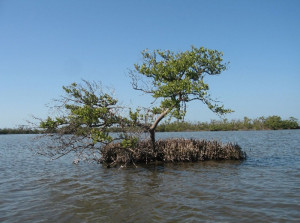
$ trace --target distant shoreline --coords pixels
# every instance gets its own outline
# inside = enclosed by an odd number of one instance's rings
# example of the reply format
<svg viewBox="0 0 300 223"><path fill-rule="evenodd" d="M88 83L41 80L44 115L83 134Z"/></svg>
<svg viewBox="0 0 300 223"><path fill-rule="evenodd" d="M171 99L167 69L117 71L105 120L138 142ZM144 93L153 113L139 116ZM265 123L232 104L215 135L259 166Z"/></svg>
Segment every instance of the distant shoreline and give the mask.
<svg viewBox="0 0 300 223"><path fill-rule="evenodd" d="M17 134L41 134L42 132L42 131L34 129L27 129L11 128L2 128L4 129L0 129L0 135Z"/></svg>
<svg viewBox="0 0 300 223"><path fill-rule="evenodd" d="M258 130L256 131L270 130L298 129L300 128L298 120L296 118L292 117L286 120L281 119L281 117L277 116L270 116L268 117L260 117L255 119L251 119L245 116L243 120L234 120L228 121L227 119L219 120L212 120L208 123L209 122L185 122L179 121L168 123L164 123L160 124L157 128L157 132L187 132L210 131L249 131ZM27 128L22 127L20 128L6 128L0 129L0 135L9 134L40 134L45 133L41 130L37 129ZM112 128L110 132L118 132L118 128Z"/></svg>
<svg viewBox="0 0 300 223"><path fill-rule="evenodd" d="M248 129L230 130L190 130L172 131L157 131L157 133L161 133L166 132L166 133L179 132L211 132L230 131L237 131L235 132L242 131L269 131L286 130L299 130L300 128L296 128L296 129L261 129L255 130L257 129ZM45 133L40 131L24 132L14 131L16 129L11 129L9 130L14 130L10 132L3 131L1 128L0 133L0 135L28 135L33 134L37 135L39 134L43 134ZM116 131L111 131L114 132Z"/></svg>
<svg viewBox="0 0 300 223"><path fill-rule="evenodd" d="M243 120L232 120L230 121L226 119L220 120L212 120L209 122L180 122L164 123L158 126L157 132L181 132L188 131L192 132L199 131L231 131L254 130L272 130L295 129L300 129L298 119L291 117L289 119L285 120L278 116L270 116L268 117L260 117L255 119L251 119L245 116Z"/></svg>

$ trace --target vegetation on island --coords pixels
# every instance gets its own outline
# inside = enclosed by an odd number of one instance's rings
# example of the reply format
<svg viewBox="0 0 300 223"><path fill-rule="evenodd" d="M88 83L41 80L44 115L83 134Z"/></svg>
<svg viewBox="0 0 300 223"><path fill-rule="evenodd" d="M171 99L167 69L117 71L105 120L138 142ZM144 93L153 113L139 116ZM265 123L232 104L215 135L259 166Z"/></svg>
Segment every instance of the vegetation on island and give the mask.
<svg viewBox="0 0 300 223"><path fill-rule="evenodd" d="M222 53L216 50L207 49L203 47L197 48L192 46L190 50L176 53L169 51L155 50L151 52L147 50L142 52L142 64L134 64L134 69L129 72L133 89L149 94L153 97L154 101L150 107L133 110L120 105L117 99L113 97L111 93L104 92L100 84L86 81L82 84L75 83L63 88L66 94L58 101L56 116L41 120L40 126L53 141L44 153L55 159L74 151L82 159L89 157L107 165L123 164L144 162L194 161L206 159L238 159L244 159L245 155L237 145L231 144L224 145L220 143L196 141L188 141L189 147L185 140L178 141L174 140L156 141L155 133L160 122L165 118L183 120L186 113L186 104L191 101L202 101L210 110L219 115L223 115L233 111L225 108L222 104L211 97L208 86L203 77L218 75L227 68L227 63L223 62ZM190 157L181 159L175 159L167 156L169 148L174 148L171 153L190 154L199 154L193 156L175 155L175 157ZM215 156L201 156L208 150L214 151ZM147 131L150 139L143 139L140 135ZM114 134L110 134L111 128L116 128L120 131ZM240 155L238 156L229 155L233 153Z"/></svg>
<svg viewBox="0 0 300 223"><path fill-rule="evenodd" d="M235 145L224 146L220 144L211 143L212 147L205 147L210 143L203 143L190 141L191 147L186 147L186 141L170 140L167 142L156 141L155 133L160 122L166 117L170 120L175 117L178 120L183 120L186 114L186 104L192 101L200 101L206 105L210 110L219 115L223 115L234 111L225 108L222 104L211 97L208 84L204 81L204 77L216 75L227 69L227 63L224 63L222 58L223 54L216 50L205 49L204 47L196 48L192 46L188 51L175 53L168 50L155 50L151 52L148 50L142 51L142 64L134 64L134 68L130 73L133 89L140 91L153 97L154 102L158 102L158 105L147 109L138 109L135 111L130 111L130 117L134 127L140 128L140 132L149 132L149 140L140 141L137 137L132 137L126 151L123 148L122 142L112 144L102 149L102 160L106 163L122 163L162 161L174 161L174 159L165 155L170 148L174 148L171 153L178 155L179 151L188 154L192 152L187 148L193 148L192 151L198 151L200 154L207 150L216 150L216 155L210 159L223 159L230 156L221 156L223 151L231 152L236 150L240 151L240 147ZM188 161L203 160L202 156L196 155L197 158L179 159L175 159L178 161ZM240 156L236 159L241 159L245 158L242 152L239 152Z"/></svg>

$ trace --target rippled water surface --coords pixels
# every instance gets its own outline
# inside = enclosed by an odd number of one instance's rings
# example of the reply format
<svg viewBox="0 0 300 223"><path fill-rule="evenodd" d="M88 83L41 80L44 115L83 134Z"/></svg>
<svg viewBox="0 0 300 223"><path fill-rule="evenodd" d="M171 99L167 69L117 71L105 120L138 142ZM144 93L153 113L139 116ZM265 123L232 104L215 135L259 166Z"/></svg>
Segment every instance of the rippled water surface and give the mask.
<svg viewBox="0 0 300 223"><path fill-rule="evenodd" d="M72 160L65 158L52 162L40 156L36 155L28 148L32 147L31 135L0 135L0 222L300 222L300 130L285 131L256 131L220 132L163 133L157 135L162 138L178 137L216 139L225 142L231 141L236 142L247 152L248 160L241 162L214 162L210 161L195 163L169 164L161 166L138 166L119 170L118 168L107 169L98 164L84 163L77 165L72 164Z"/></svg>

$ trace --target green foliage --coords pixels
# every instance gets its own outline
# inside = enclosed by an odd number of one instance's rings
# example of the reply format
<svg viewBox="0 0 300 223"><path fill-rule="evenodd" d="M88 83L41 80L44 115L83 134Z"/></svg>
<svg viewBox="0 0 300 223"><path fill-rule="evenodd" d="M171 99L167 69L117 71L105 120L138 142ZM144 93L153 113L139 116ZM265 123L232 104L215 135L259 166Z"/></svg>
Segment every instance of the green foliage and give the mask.
<svg viewBox="0 0 300 223"><path fill-rule="evenodd" d="M80 125L84 125L90 127L106 127L118 122L119 118L112 112L113 106L117 105L117 100L112 97L106 93L100 92L96 96L96 90L100 90L95 88L89 83L85 82L87 86L83 87L75 83L67 87L63 87L68 96L71 100L66 104L65 103L65 108L69 111L68 118L68 123L72 122Z"/></svg>
<svg viewBox="0 0 300 223"><path fill-rule="evenodd" d="M202 47L198 48L192 46L191 49L184 52L175 53L168 50L165 51L157 50L150 52L146 50L142 52L143 60L142 65L135 64L135 70L131 72L132 82L133 88L150 94L156 99L161 99L160 107L152 111L156 114L167 110L170 115L178 119L183 119L186 113L186 103L195 100L199 100L206 104L210 110L220 115L232 112L230 109L226 109L216 101L212 99L209 93L209 88L208 84L204 82L204 75L216 75L227 69L227 64L222 62L222 52L208 49ZM150 84L147 86L142 84L146 82ZM144 78L148 80L148 81L142 79Z"/></svg>
<svg viewBox="0 0 300 223"><path fill-rule="evenodd" d="M265 126L270 129L276 130L277 129L294 129L298 128L298 122L296 118L292 117L291 116L289 120L282 120L281 117L277 116L271 116L267 118L266 118L265 122Z"/></svg>
<svg viewBox="0 0 300 223"><path fill-rule="evenodd" d="M45 121L41 121L40 124L40 128L47 130L46 132L55 132L56 128L61 125L65 123L65 118L55 117L57 118L53 119L50 117L48 117Z"/></svg>
<svg viewBox="0 0 300 223"><path fill-rule="evenodd" d="M265 130L288 129L299 129L298 119L292 117L287 120L283 120L278 116L271 116L266 118L264 117L260 117L255 119L251 119L245 116L243 120L234 120L228 121L227 119L219 120L212 120L208 123L209 122L196 122L198 123L181 122L163 123L158 126L157 130L162 132L166 132L195 131L226 131L249 130Z"/></svg>
<svg viewBox="0 0 300 223"><path fill-rule="evenodd" d="M133 137L133 136L131 137L127 137L121 141L121 147L124 148L132 148L136 147L138 142L138 138L137 137Z"/></svg>
<svg viewBox="0 0 300 223"><path fill-rule="evenodd" d="M282 123L281 117L277 116L272 116L268 117L265 121L265 124L268 128L272 129L276 130L274 129L279 129Z"/></svg>
<svg viewBox="0 0 300 223"><path fill-rule="evenodd" d="M59 110L62 115L53 118L49 117L45 120L40 122L40 127L46 131L44 132L54 132L62 134L70 133L82 137L90 138L94 144L98 143L109 143L113 141L113 139L109 134L109 128L117 124L119 124L122 119L118 113L117 100L110 95L103 92L101 86L95 82L91 83L87 81L84 81L83 85L74 83L69 86L63 86L65 94L60 101Z"/></svg>
<svg viewBox="0 0 300 223"><path fill-rule="evenodd" d="M132 124L136 124L138 121L139 117L141 117L140 113L139 115L140 110L138 108L134 113L130 108L129 113L130 120L134 123Z"/></svg>
<svg viewBox="0 0 300 223"><path fill-rule="evenodd" d="M110 136L108 131L101 131L101 129L95 128L93 129L91 129L91 138L93 139L93 143L96 144L98 142L102 143L105 142L109 143L113 141L113 140L112 136Z"/></svg>
<svg viewBox="0 0 300 223"><path fill-rule="evenodd" d="M27 127L20 126L22 127L14 128L6 128L0 129L0 134L38 134L42 132L40 130Z"/></svg>

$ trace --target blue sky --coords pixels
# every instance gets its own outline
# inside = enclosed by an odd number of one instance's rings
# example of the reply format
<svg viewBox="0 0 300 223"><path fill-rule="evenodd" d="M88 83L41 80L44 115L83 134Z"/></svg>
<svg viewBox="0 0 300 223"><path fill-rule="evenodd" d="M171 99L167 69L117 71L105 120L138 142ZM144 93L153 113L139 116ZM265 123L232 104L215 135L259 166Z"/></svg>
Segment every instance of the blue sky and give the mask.
<svg viewBox="0 0 300 223"><path fill-rule="evenodd" d="M263 116L278 115L284 118L292 116L300 119L300 0L211 0L207 1L197 0L112 0L108 1L94 0L0 0L0 128L11 127L27 124L26 120L32 120L31 115L43 118L49 114L46 104L59 97L63 92L61 87L83 79L101 81L105 86L114 87L117 96L122 103L131 106L148 106L150 98L132 90L127 71L142 59L140 53L143 49L166 49L177 51L189 49L191 45L198 47L202 46L223 51L225 61L230 61L229 69L220 75L207 78L213 96L221 101L236 112L227 116L228 119L241 119L245 116L252 118ZM194 102L189 105L186 120L193 121L208 121L219 118L199 102Z"/></svg>

